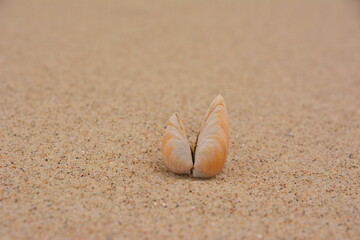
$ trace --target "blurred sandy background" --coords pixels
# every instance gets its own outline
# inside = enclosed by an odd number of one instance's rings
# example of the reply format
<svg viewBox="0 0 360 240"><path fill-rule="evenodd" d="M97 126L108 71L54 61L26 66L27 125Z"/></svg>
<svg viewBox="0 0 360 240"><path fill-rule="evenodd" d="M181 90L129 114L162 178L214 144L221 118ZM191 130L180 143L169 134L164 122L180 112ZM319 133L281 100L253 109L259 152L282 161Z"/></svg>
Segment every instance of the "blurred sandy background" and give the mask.
<svg viewBox="0 0 360 240"><path fill-rule="evenodd" d="M1 0L0 5L0 239L360 239L360 5L358 1L214 1L146 0L122 1L19 1ZM231 129L231 147L226 167L217 178L206 180L177 176L167 171L161 159L160 144L167 118L176 110L181 115L190 138L193 142L210 102L219 92L227 100Z"/></svg>

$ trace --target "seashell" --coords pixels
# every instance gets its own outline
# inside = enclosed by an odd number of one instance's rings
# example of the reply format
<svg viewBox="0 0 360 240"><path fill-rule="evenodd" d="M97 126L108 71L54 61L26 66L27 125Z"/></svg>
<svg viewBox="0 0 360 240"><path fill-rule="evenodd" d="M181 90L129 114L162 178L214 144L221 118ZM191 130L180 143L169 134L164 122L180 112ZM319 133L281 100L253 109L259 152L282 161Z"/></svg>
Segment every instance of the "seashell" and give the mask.
<svg viewBox="0 0 360 240"><path fill-rule="evenodd" d="M184 130L183 125L177 113L174 113L169 119L167 123L167 127L164 135L162 139L162 149L164 162L167 167L173 172L179 174L189 174L193 166L192 152Z"/></svg>
<svg viewBox="0 0 360 240"><path fill-rule="evenodd" d="M193 172L193 177L198 177L205 178L214 176L221 172L225 164L228 152L229 140L229 126L226 106L223 97L219 95L214 99L209 108L201 126L201 130L198 136L195 152L195 162Z"/></svg>
<svg viewBox="0 0 360 240"><path fill-rule="evenodd" d="M225 102L222 96L219 95L214 99L209 108L202 123L200 132L199 132L196 144L193 152L185 134L182 123L176 113L170 117L165 134L162 141L162 148L165 164L173 173L191 173L192 171L194 177L207 178L212 177L220 173L225 164L228 152L229 140L229 128L227 112Z"/></svg>

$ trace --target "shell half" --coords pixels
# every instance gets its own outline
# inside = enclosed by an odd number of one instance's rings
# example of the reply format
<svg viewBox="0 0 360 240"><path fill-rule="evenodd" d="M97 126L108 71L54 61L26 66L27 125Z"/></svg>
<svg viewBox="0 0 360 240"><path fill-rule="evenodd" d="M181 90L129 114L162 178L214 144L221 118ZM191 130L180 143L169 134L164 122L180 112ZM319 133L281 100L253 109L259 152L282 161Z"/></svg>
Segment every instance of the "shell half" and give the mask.
<svg viewBox="0 0 360 240"><path fill-rule="evenodd" d="M162 150L164 162L167 168L168 168L173 172L179 174L190 174L193 167L192 153L190 145L188 141L184 130L183 125L177 113L174 113L169 119L167 123L165 134L162 139Z"/></svg>
<svg viewBox="0 0 360 240"><path fill-rule="evenodd" d="M216 175L221 172L225 164L228 152L229 140L229 126L226 106L223 97L219 95L213 101L208 110L204 120L201 126L201 130L199 134L195 151L195 162L193 172L194 177L208 178Z"/></svg>

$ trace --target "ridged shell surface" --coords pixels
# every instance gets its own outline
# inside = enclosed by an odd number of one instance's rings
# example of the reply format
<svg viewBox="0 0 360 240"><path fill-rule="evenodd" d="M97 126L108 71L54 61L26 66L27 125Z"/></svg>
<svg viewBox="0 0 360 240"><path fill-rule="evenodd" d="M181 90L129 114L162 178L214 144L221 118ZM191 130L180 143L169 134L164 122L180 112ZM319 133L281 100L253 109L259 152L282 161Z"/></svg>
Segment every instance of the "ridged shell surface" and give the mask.
<svg viewBox="0 0 360 240"><path fill-rule="evenodd" d="M216 175L221 172L225 164L228 152L229 140L229 128L227 111L224 99L220 95L215 98L209 108L202 124L200 134L199 132L195 153L195 162L193 172L194 177L208 178Z"/></svg>
<svg viewBox="0 0 360 240"><path fill-rule="evenodd" d="M162 150L164 162L167 167L173 172L179 174L189 174L193 166L192 156L191 149L184 130L183 125L177 113L175 113L168 119L166 130L162 140Z"/></svg>

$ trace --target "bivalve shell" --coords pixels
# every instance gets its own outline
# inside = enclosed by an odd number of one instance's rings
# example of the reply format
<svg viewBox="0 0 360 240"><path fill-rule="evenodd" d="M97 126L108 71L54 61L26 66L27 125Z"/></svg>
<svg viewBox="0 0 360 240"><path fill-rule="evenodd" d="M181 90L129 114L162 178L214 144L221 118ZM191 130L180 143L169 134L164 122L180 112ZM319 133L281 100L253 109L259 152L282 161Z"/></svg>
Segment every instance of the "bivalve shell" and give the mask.
<svg viewBox="0 0 360 240"><path fill-rule="evenodd" d="M167 167L173 172L179 174L189 174L193 166L192 155L191 149L183 128L183 125L177 113L175 113L170 117L168 121L166 130L162 140L162 150L164 162Z"/></svg>
<svg viewBox="0 0 360 240"><path fill-rule="evenodd" d="M228 152L229 144L229 126L226 105L223 97L219 95L214 99L209 108L202 123L200 131L193 151L187 139L183 125L177 113L173 114L168 121L166 131L162 141L162 149L164 162L168 169L177 174L186 174L193 173L193 177L207 178L212 177L220 173L225 164Z"/></svg>

